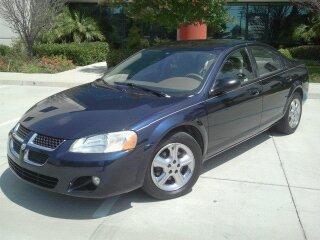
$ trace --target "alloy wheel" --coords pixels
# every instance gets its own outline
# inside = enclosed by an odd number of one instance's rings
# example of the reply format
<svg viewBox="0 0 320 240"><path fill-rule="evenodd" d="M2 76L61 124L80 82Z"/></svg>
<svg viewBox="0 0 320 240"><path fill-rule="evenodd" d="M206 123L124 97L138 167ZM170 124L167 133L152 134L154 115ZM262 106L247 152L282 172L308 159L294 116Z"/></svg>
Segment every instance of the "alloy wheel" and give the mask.
<svg viewBox="0 0 320 240"><path fill-rule="evenodd" d="M166 191L173 191L177 190L181 188L187 184L191 178L193 174L195 165L195 159L193 154L190 148L184 144L178 143L170 143L164 147L158 152L153 160L151 168L151 173L152 179L155 185L160 189Z"/></svg>
<svg viewBox="0 0 320 240"><path fill-rule="evenodd" d="M298 98L293 99L293 100L290 105L289 114L289 126L292 128L294 128L299 124L301 112L301 104Z"/></svg>

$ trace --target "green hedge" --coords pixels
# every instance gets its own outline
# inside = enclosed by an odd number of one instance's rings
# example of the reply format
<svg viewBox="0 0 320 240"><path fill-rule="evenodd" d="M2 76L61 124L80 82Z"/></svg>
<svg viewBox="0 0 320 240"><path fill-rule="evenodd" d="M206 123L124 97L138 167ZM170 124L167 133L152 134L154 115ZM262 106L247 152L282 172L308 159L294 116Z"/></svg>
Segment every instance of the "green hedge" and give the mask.
<svg viewBox="0 0 320 240"><path fill-rule="evenodd" d="M3 45L0 45L0 56L4 56L8 55L11 51L11 48L7 46Z"/></svg>
<svg viewBox="0 0 320 240"><path fill-rule="evenodd" d="M306 59L319 61L320 59L320 45L306 45L302 46L290 48L287 49L293 58L300 59Z"/></svg>
<svg viewBox="0 0 320 240"><path fill-rule="evenodd" d="M134 54L134 53L138 51L138 50L120 49L111 49L107 57L107 63L109 67L112 67L116 65L126 59L130 56Z"/></svg>
<svg viewBox="0 0 320 240"><path fill-rule="evenodd" d="M108 55L109 51L109 45L105 42L90 42L86 43L77 43L55 44L39 44L34 47L34 50L37 56L63 56L70 60L78 66L82 66L90 64L97 62L105 61Z"/></svg>
<svg viewBox="0 0 320 240"><path fill-rule="evenodd" d="M284 56L289 59L293 60L293 58L289 50L290 49L279 49L278 51Z"/></svg>

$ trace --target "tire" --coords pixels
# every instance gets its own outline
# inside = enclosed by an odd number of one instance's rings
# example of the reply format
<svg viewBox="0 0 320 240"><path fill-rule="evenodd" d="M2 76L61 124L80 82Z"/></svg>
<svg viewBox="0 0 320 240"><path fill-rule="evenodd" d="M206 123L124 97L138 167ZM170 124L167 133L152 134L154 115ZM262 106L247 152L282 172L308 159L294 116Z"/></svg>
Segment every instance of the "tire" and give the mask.
<svg viewBox="0 0 320 240"><path fill-rule="evenodd" d="M202 152L200 146L194 138L185 132L179 132L160 142L160 143L156 148L152 157L149 162L144 182L143 189L148 195L160 200L172 199L183 195L189 192L199 177L202 165ZM186 167L186 165L189 161L190 163Z"/></svg>
<svg viewBox="0 0 320 240"><path fill-rule="evenodd" d="M302 111L302 99L300 94L296 92L295 92L290 99L289 104L287 108L286 112L283 118L275 125L274 129L277 131L288 135L294 133L298 127L301 119ZM290 114L290 111L292 111L293 106L291 106L298 102L299 112L296 119L297 122L294 122L294 124L290 124L293 122L290 122L292 118Z"/></svg>

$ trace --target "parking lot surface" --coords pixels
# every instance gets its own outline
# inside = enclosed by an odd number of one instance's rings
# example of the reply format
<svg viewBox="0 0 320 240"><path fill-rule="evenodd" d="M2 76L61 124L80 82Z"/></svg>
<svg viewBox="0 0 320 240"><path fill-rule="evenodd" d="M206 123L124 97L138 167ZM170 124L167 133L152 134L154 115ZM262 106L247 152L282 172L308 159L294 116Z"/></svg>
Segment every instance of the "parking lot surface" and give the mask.
<svg viewBox="0 0 320 240"><path fill-rule="evenodd" d="M101 200L74 198L44 191L28 184L17 178L8 168L6 156L7 133L15 124L23 113L36 102L64 89L49 87L15 86L0 85L0 240L37 239L154 239L262 239L320 239L320 100L318 94L314 94L304 105L303 114L300 126L294 135L284 136L268 131L206 162L201 176L191 192L185 196L170 201L156 201L146 195L140 190L119 196Z"/></svg>

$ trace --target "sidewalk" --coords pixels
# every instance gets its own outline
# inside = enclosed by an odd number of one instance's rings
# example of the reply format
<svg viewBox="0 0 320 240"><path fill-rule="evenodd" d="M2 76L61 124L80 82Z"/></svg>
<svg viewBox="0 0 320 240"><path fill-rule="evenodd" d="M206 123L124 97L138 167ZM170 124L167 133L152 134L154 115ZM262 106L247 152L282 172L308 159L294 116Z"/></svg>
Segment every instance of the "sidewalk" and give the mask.
<svg viewBox="0 0 320 240"><path fill-rule="evenodd" d="M320 97L320 83L310 83L309 85L308 98L315 98L319 99Z"/></svg>
<svg viewBox="0 0 320 240"><path fill-rule="evenodd" d="M44 86L67 87L71 87L75 86L96 80L97 78L101 77L101 75L107 71L107 67L106 62L101 62L71 70L55 74L38 74L16 73L0 72L0 85L29 85Z"/></svg>

